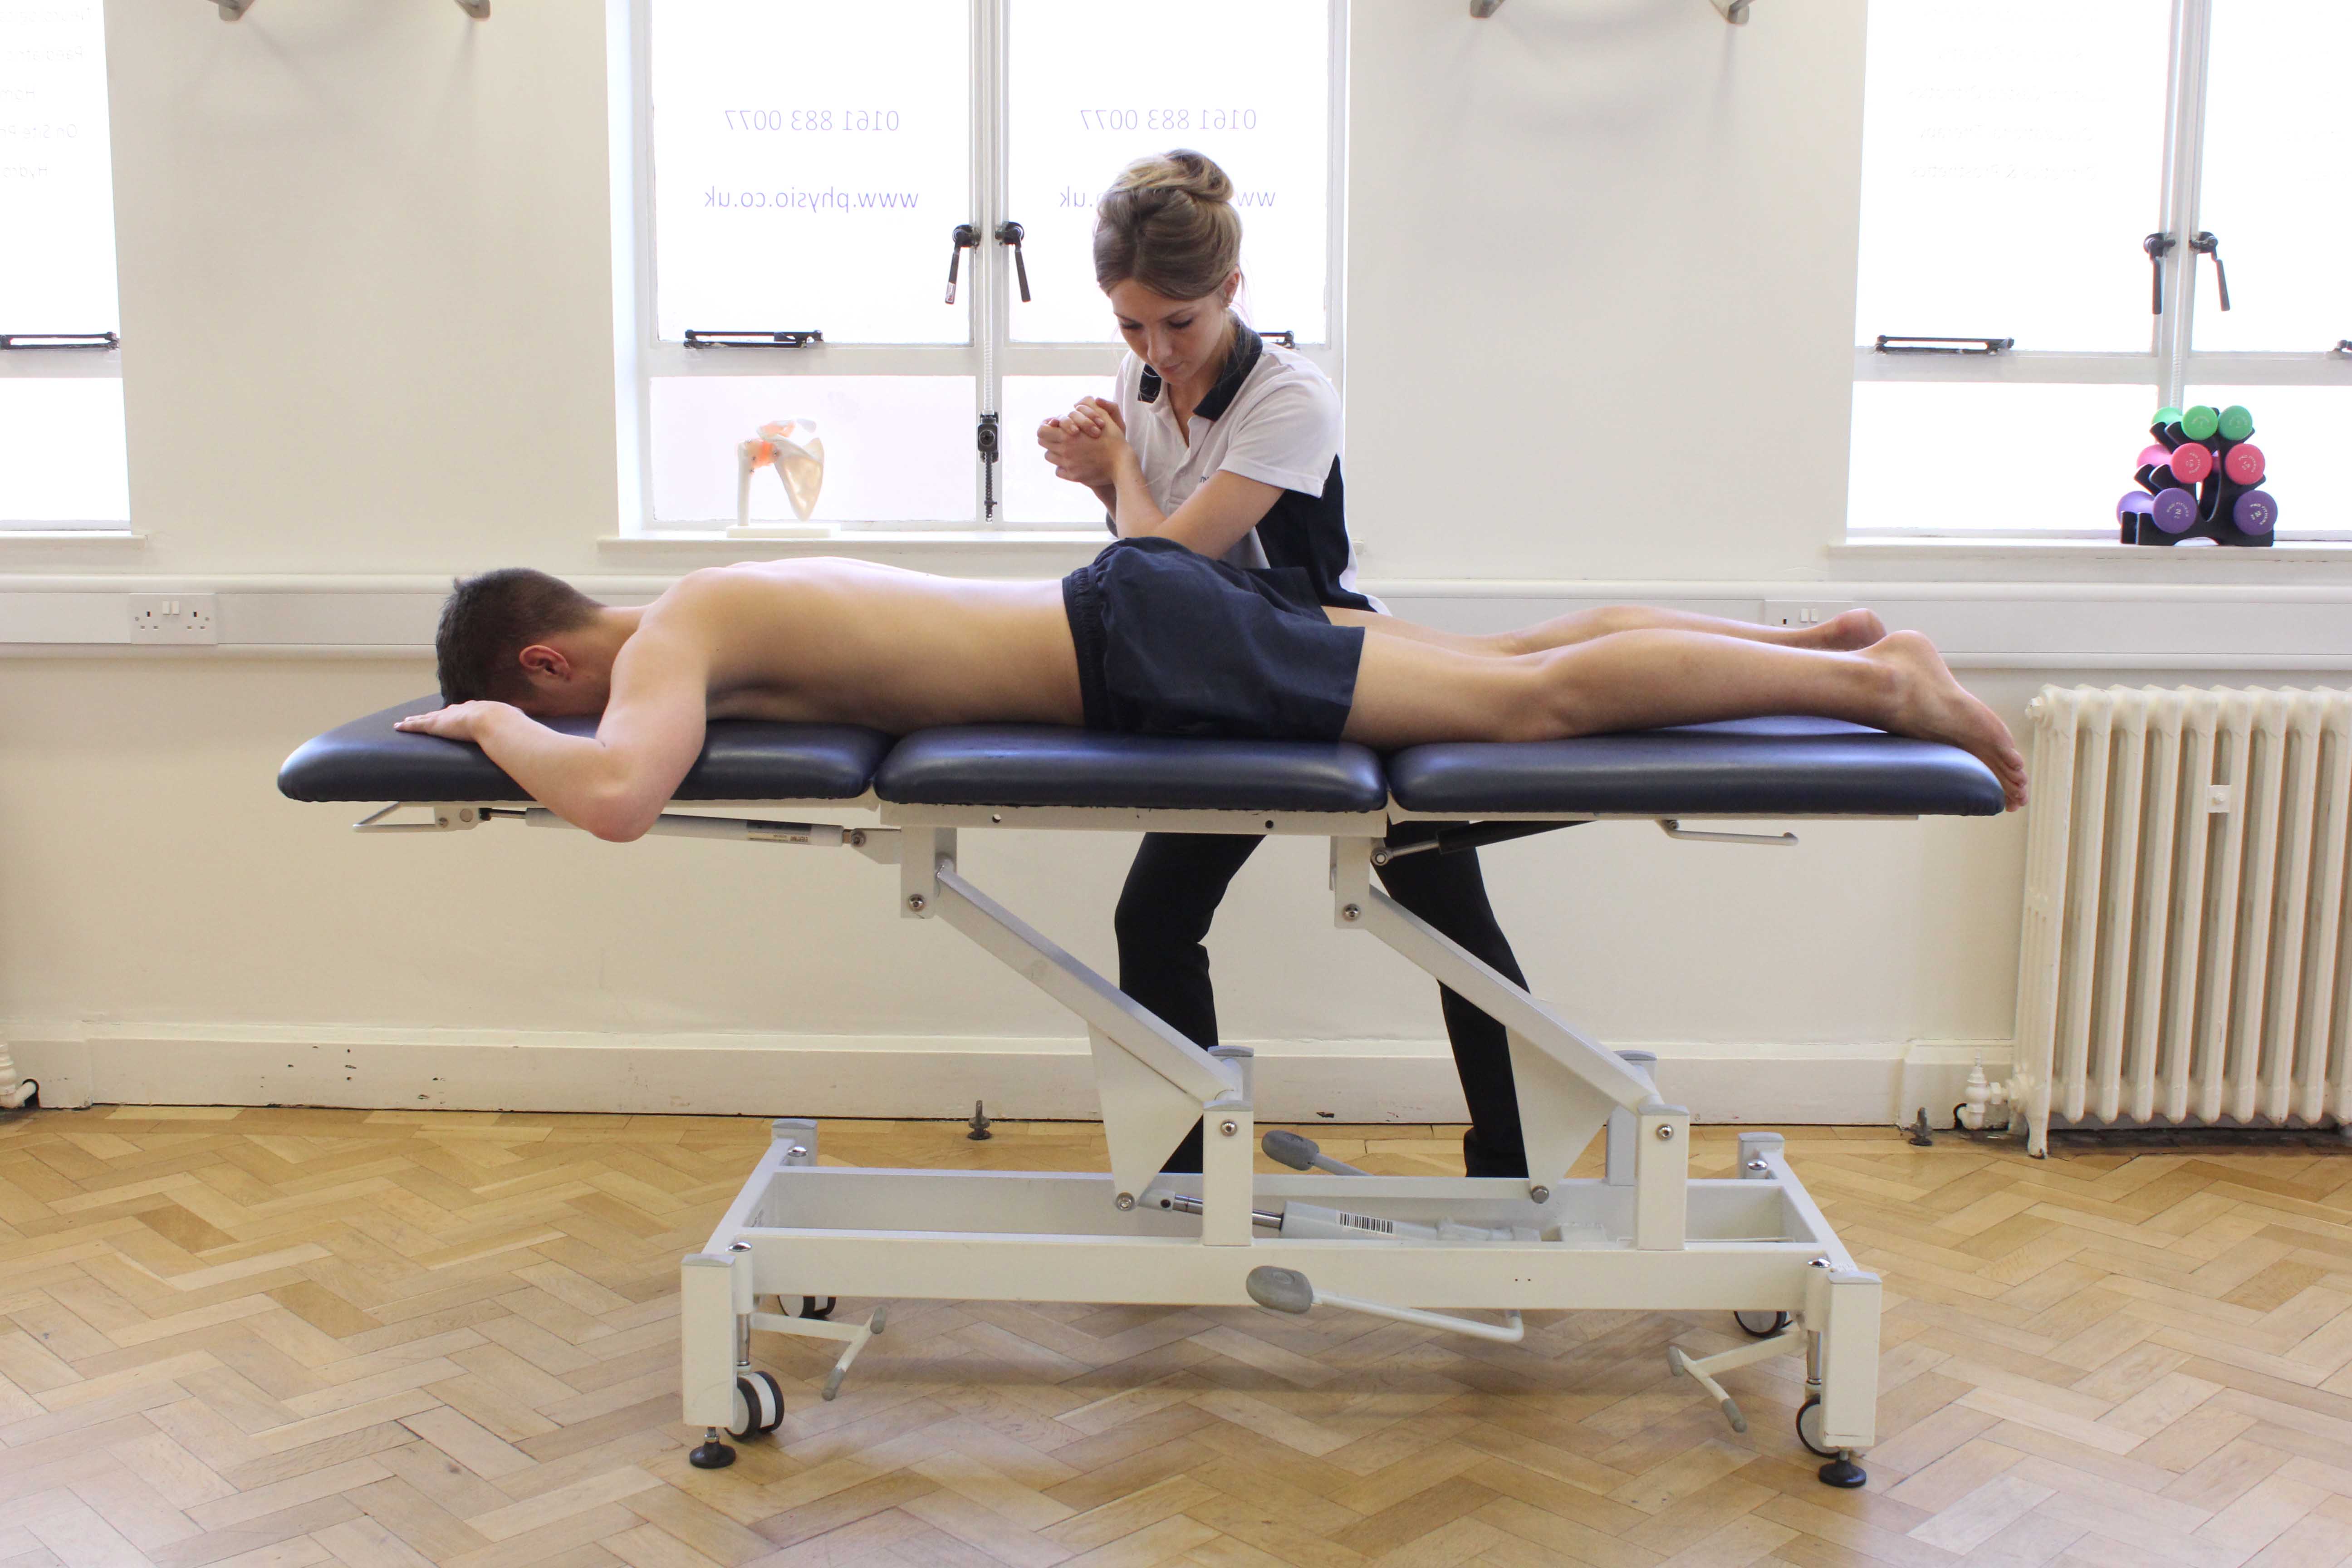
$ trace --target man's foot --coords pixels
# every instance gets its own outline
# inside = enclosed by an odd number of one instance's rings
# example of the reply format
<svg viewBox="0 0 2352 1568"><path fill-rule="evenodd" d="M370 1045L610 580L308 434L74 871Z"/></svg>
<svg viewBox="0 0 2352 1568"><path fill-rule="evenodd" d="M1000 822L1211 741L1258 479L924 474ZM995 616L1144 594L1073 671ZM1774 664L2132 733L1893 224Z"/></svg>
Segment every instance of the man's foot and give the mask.
<svg viewBox="0 0 2352 1568"><path fill-rule="evenodd" d="M2009 809L2015 810L2026 804L2025 760L2005 724L1983 703L1958 685L1932 643L1919 633L1905 631L1888 634L1863 656L1895 671L1899 678L1887 728L1899 733L1942 742L1969 752L1990 767L2001 784Z"/></svg>
<svg viewBox="0 0 2352 1568"><path fill-rule="evenodd" d="M1787 646L1834 651L1857 651L1873 647L1887 636L1885 625L1874 611L1856 607L1795 634Z"/></svg>

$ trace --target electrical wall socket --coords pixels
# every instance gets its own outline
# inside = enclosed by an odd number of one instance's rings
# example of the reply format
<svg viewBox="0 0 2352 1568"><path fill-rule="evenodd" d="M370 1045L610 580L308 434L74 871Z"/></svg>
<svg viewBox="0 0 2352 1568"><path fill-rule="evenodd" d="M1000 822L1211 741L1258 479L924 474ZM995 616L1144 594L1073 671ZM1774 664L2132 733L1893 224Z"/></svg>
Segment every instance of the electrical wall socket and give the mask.
<svg viewBox="0 0 2352 1568"><path fill-rule="evenodd" d="M1768 625L1792 627L1805 627L1822 624L1848 610L1860 607L1858 602L1835 600L1767 600L1764 604L1763 621Z"/></svg>
<svg viewBox="0 0 2352 1568"><path fill-rule="evenodd" d="M210 594L128 595L131 640L133 644L215 644L218 640L218 625L215 595Z"/></svg>

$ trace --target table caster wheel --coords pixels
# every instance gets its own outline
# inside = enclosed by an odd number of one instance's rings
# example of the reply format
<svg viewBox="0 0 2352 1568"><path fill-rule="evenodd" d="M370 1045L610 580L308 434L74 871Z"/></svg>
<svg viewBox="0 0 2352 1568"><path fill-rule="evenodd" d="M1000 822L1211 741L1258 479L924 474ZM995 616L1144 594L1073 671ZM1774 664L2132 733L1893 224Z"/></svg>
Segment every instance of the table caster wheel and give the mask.
<svg viewBox="0 0 2352 1568"><path fill-rule="evenodd" d="M803 1296L800 1315L803 1319L815 1321L829 1321L837 1305L837 1299L831 1297L824 1298L821 1308L818 1304L818 1299L812 1296Z"/></svg>
<svg viewBox="0 0 2352 1568"><path fill-rule="evenodd" d="M1733 1313L1735 1321L1743 1331L1753 1337L1762 1339L1779 1332L1788 1327L1790 1321L1790 1315L1786 1311L1766 1312L1737 1311Z"/></svg>
<svg viewBox="0 0 2352 1568"><path fill-rule="evenodd" d="M1795 1422L1796 1431L1801 1444L1811 1452L1822 1458L1834 1460L1842 1458L1842 1450L1823 1445L1821 1436L1821 1405L1818 1396L1809 1396L1798 1410Z"/></svg>
<svg viewBox="0 0 2352 1568"><path fill-rule="evenodd" d="M736 1452L732 1447L719 1440L718 1430L707 1429L706 1440L688 1453L689 1465L701 1469L715 1469L729 1467L735 1461Z"/></svg>
<svg viewBox="0 0 2352 1568"><path fill-rule="evenodd" d="M772 1375L761 1370L738 1375L734 1397L734 1418L728 1428L729 1434L740 1440L772 1432L781 1422L782 1412L782 1391Z"/></svg>

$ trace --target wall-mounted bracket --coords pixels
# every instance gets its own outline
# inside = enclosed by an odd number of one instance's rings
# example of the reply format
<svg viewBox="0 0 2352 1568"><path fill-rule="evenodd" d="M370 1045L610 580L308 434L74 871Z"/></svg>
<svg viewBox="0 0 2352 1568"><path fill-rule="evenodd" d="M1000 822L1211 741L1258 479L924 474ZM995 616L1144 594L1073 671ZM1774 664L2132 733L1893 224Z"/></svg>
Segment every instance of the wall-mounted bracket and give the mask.
<svg viewBox="0 0 2352 1568"><path fill-rule="evenodd" d="M1749 19L1750 0L1709 0L1727 24L1745 26ZM1473 19L1484 19L1493 16L1499 9L1504 0L1470 0L1469 13Z"/></svg>
<svg viewBox="0 0 2352 1568"><path fill-rule="evenodd" d="M215 0L216 8L220 20L231 22L240 20L251 7L255 0ZM487 20L490 15L491 0L457 0L459 8L475 20Z"/></svg>

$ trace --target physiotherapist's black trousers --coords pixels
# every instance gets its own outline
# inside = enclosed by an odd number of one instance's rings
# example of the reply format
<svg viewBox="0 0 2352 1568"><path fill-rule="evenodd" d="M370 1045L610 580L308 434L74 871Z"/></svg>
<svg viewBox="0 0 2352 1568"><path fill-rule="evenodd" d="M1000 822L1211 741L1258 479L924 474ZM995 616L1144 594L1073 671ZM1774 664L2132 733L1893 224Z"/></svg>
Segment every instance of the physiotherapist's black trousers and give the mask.
<svg viewBox="0 0 2352 1568"><path fill-rule="evenodd" d="M1122 990L1204 1048L1219 1045L1209 957L1203 940L1231 880L1262 840L1246 835L1147 834L1129 874L1115 916ZM1525 1176L1527 1166L1505 1027L1454 992L1441 986L1442 1008L1474 1128L1464 1142L1466 1173L1477 1176ZM1489 904L1475 851L1446 855L1432 849L1378 868L1381 881L1397 901L1517 984L1525 980ZM1201 1170L1202 1130L1197 1125L1164 1166L1171 1172ZM1437 824L1398 824L1388 837L1391 847L1425 841Z"/></svg>

